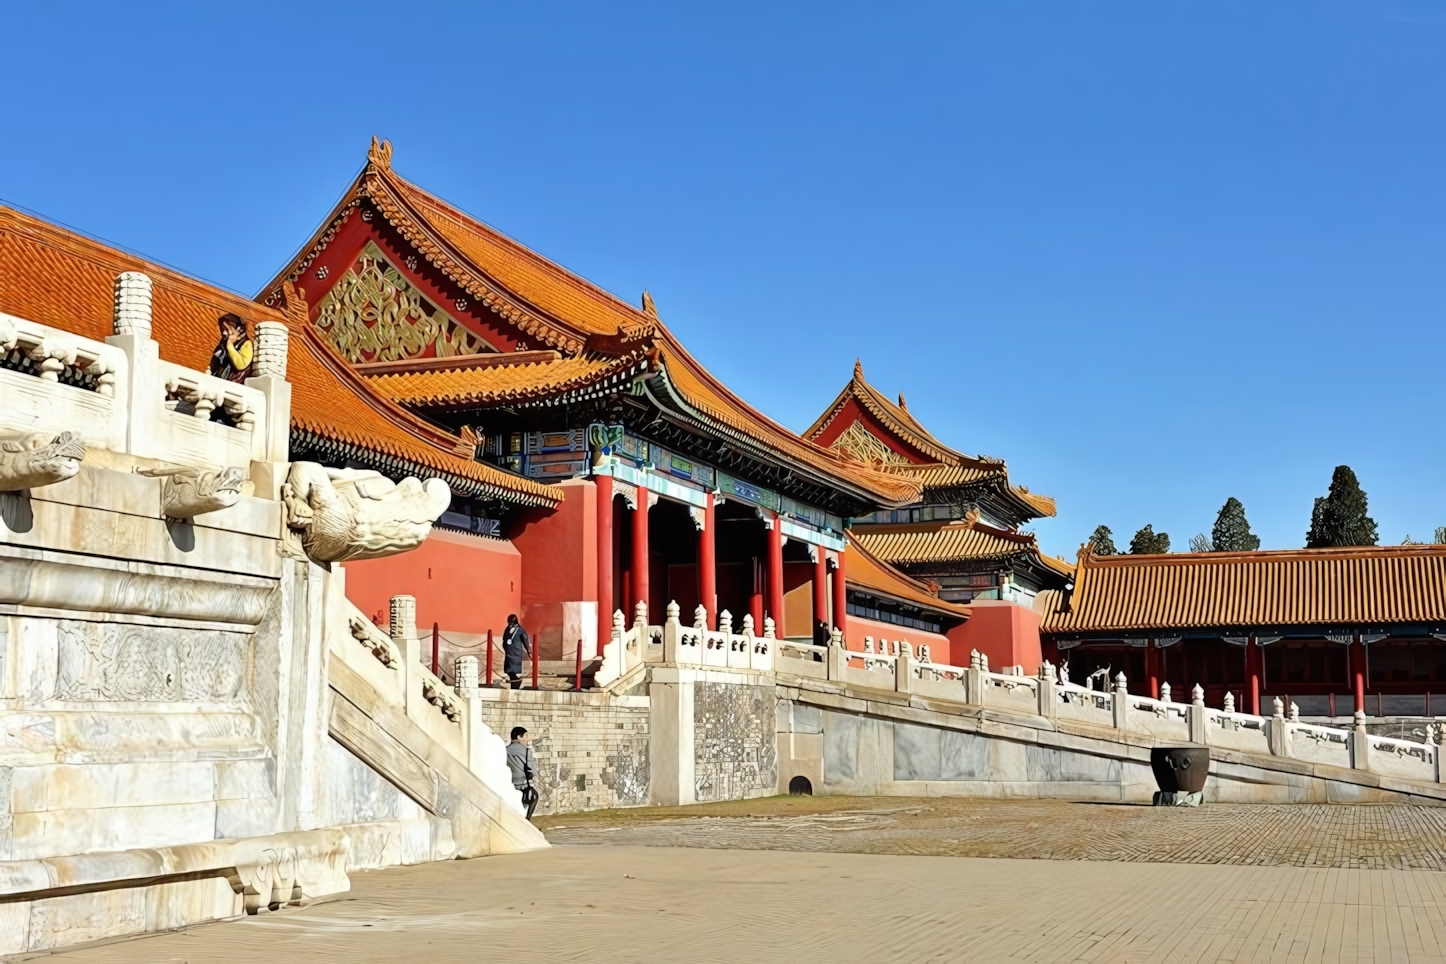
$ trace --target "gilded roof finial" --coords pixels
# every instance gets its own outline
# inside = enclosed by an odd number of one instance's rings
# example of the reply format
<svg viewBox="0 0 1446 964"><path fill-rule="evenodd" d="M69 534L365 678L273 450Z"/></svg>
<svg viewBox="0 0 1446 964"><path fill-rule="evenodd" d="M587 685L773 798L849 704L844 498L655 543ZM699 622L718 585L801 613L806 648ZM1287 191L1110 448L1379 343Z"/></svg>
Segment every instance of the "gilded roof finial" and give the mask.
<svg viewBox="0 0 1446 964"><path fill-rule="evenodd" d="M645 289L642 294L642 309L644 313L653 318L658 318L658 313L654 301L649 291Z"/></svg>
<svg viewBox="0 0 1446 964"><path fill-rule="evenodd" d="M907 405L903 391L898 394L898 406L902 409L907 411Z"/></svg>
<svg viewBox="0 0 1446 964"><path fill-rule="evenodd" d="M853 375L854 379L861 382L864 381L864 374L861 362L861 359L856 358L856 361Z"/></svg>
<svg viewBox="0 0 1446 964"><path fill-rule="evenodd" d="M373 136L371 146L368 153L368 162L383 169L390 169L392 156L392 146L389 140L383 139L379 140L376 136Z"/></svg>

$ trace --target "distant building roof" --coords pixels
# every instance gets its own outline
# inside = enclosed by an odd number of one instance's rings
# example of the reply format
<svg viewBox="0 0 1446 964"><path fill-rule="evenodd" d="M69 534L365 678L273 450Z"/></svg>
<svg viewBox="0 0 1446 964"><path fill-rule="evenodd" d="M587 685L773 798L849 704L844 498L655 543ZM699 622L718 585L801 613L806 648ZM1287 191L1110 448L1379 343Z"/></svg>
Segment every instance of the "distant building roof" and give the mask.
<svg viewBox="0 0 1446 964"><path fill-rule="evenodd" d="M927 583L908 576L894 568L871 553L856 533L849 533L850 550L847 554L846 583L882 597L919 607L944 616L960 620L968 618L972 611L968 606L941 600Z"/></svg>
<svg viewBox="0 0 1446 964"><path fill-rule="evenodd" d="M987 490L993 492L1024 519L1052 516L1057 512L1054 500L1010 483L1006 464L1002 459L966 455L946 445L931 434L907 408L902 397L896 404L866 381L861 363L856 362L852 378L819 418L804 433L804 437L851 454L863 461L875 461L884 472L915 481L922 486L921 498L927 501L950 490ZM871 426L859 421L861 411Z"/></svg>
<svg viewBox="0 0 1446 964"><path fill-rule="evenodd" d="M1082 552L1071 591L1042 592L1034 605L1042 619L1042 631L1053 634L1299 626L1368 626L1407 623L1446 624L1446 544L1239 552L1096 556Z"/></svg>

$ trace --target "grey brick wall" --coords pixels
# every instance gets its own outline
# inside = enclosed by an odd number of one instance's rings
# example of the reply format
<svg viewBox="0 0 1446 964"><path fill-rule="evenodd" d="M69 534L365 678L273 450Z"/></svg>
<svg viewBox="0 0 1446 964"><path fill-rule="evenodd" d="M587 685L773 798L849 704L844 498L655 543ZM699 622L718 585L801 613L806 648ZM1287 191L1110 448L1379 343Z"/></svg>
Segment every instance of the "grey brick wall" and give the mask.
<svg viewBox="0 0 1446 964"><path fill-rule="evenodd" d="M506 741L513 726L522 725L531 733L540 771L535 785L539 792L538 814L551 814L603 808L646 806L649 801L649 706L647 697L613 697L589 693L515 691L503 694L507 701L484 701L483 721Z"/></svg>

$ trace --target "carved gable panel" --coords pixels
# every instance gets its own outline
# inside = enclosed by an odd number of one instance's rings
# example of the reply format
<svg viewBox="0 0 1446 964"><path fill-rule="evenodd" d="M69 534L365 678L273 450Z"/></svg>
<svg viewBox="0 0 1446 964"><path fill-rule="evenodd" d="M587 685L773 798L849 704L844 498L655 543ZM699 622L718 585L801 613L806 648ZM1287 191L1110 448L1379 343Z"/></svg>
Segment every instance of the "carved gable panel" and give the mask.
<svg viewBox="0 0 1446 964"><path fill-rule="evenodd" d="M185 701L230 701L246 698L250 689L250 635L223 631L198 631L173 628L61 620L58 629L59 657L57 695L61 700L174 702Z"/></svg>
<svg viewBox="0 0 1446 964"><path fill-rule="evenodd" d="M857 419L849 425L833 443L832 447L864 463L909 464L909 460L867 430Z"/></svg>
<svg viewBox="0 0 1446 964"><path fill-rule="evenodd" d="M466 329L420 293L397 268L390 264L374 243L368 242L355 262L319 302L316 325L343 357L354 363L477 354L493 350L482 339Z"/></svg>

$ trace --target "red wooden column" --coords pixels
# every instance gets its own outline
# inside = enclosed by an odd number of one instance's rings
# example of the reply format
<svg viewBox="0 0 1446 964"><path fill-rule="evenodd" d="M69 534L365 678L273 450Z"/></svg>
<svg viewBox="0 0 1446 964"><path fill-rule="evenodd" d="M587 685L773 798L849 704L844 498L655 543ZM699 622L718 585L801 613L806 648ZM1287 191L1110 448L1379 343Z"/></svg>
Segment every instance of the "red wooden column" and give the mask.
<svg viewBox="0 0 1446 964"><path fill-rule="evenodd" d="M760 560L753 556L751 560L752 578L749 602L749 613L753 617L754 633L761 636L763 629L764 601L764 577Z"/></svg>
<svg viewBox="0 0 1446 964"><path fill-rule="evenodd" d="M1355 635L1350 645L1350 651L1352 662L1354 698L1354 713L1364 713L1365 688L1366 684L1365 673L1366 662L1364 645L1359 635Z"/></svg>
<svg viewBox="0 0 1446 964"><path fill-rule="evenodd" d="M772 527L768 529L767 596L766 615L771 616L775 623L776 635L781 639L784 635L783 619L784 605L784 588L782 552L783 542L780 517L776 513L772 520Z"/></svg>
<svg viewBox="0 0 1446 964"><path fill-rule="evenodd" d="M841 550L835 555L835 568L833 574L833 589L832 625L846 634L847 602L845 551Z"/></svg>
<svg viewBox="0 0 1446 964"><path fill-rule="evenodd" d="M717 601L715 540L715 499L713 493L707 493L704 514L704 524L698 536L698 566L701 604L706 610L706 625L710 628L715 627L718 612Z"/></svg>
<svg viewBox="0 0 1446 964"><path fill-rule="evenodd" d="M1248 693L1248 705L1245 711L1252 715L1260 715L1260 667L1263 655L1255 637L1247 637L1246 650Z"/></svg>
<svg viewBox="0 0 1446 964"><path fill-rule="evenodd" d="M613 590L613 479L610 475L595 476L596 494L597 583L597 621L596 656L601 657L605 645L609 641L612 627Z"/></svg>
<svg viewBox="0 0 1446 964"><path fill-rule="evenodd" d="M815 628L821 623L826 628L829 624L829 600L828 595L829 583L827 557L827 550L822 546L816 546L812 591Z"/></svg>
<svg viewBox="0 0 1446 964"><path fill-rule="evenodd" d="M1146 673L1148 680L1148 696L1153 699L1158 699L1160 691L1159 685L1160 681L1159 660L1160 650L1154 645L1153 640L1147 640L1145 657Z"/></svg>
<svg viewBox="0 0 1446 964"><path fill-rule="evenodd" d="M631 566L631 597L628 602L628 610L625 614L629 625L631 624L638 600L647 603L649 596L649 537L648 532L649 492L645 486L638 484L636 495L637 501L633 514L631 527L632 539ZM657 615L650 612L648 617L651 625Z"/></svg>

